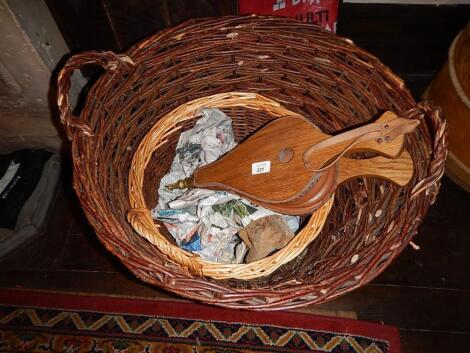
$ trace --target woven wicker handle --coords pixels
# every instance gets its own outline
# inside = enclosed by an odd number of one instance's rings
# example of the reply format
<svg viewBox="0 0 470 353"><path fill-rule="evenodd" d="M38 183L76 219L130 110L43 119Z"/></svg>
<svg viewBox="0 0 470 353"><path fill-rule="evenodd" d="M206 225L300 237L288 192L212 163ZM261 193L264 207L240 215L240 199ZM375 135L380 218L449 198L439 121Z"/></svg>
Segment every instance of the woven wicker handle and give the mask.
<svg viewBox="0 0 470 353"><path fill-rule="evenodd" d="M427 120L427 124L421 124L420 129L428 128L431 135L431 140L428 144L433 147L426 177L420 180L414 187L411 193L411 199L416 198L420 193L425 192L430 195L430 204L434 203L438 193L440 185L440 181L445 169L444 167L448 151L448 133L447 122L443 116L441 108L428 101L422 101L414 108L407 112L407 116L411 119L416 118Z"/></svg>
<svg viewBox="0 0 470 353"><path fill-rule="evenodd" d="M74 71L86 65L98 65L107 70L115 70L121 67L127 69L136 64L128 56L116 54L110 51L91 51L76 54L69 58L58 74L57 89L57 103L60 114L60 122L66 126L67 135L71 140L71 128L77 129L87 136L92 136L94 131L84 122L74 115L70 106L68 93L71 85L71 77Z"/></svg>

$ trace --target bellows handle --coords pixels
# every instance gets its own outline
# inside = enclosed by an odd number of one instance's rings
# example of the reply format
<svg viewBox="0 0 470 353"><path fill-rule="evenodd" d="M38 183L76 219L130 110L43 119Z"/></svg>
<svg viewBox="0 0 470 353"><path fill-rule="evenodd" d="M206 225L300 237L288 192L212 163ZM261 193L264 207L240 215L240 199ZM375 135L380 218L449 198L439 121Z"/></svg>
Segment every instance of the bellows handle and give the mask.
<svg viewBox="0 0 470 353"><path fill-rule="evenodd" d="M72 113L69 102L69 92L71 84L71 77L74 71L88 65L98 65L102 67L106 70L115 70L122 67L127 69L135 64L131 58L125 55L116 54L110 51L90 51L79 53L70 57L60 71L58 75L57 84L57 103L60 114L60 122L65 125L68 137L71 139L71 129L74 128L78 129L84 134L88 136L92 136L93 132L86 122L82 121Z"/></svg>
<svg viewBox="0 0 470 353"><path fill-rule="evenodd" d="M397 156L401 150L404 140L404 135L414 130L419 124L419 120L402 118L398 117L392 112L387 112L375 122L334 136L314 144L305 151L303 157L306 168L312 171L320 171L328 168L339 160L344 154L364 151L376 151L382 154L393 158ZM390 151L382 145L390 145ZM392 119L388 119L388 116L396 116Z"/></svg>
<svg viewBox="0 0 470 353"><path fill-rule="evenodd" d="M392 159L379 156L367 159L359 159L341 158L338 162L338 168L337 183L340 184L346 180L361 177L377 177L385 179L402 187L408 184L414 174L413 161L410 155L407 151L403 151L397 158Z"/></svg>

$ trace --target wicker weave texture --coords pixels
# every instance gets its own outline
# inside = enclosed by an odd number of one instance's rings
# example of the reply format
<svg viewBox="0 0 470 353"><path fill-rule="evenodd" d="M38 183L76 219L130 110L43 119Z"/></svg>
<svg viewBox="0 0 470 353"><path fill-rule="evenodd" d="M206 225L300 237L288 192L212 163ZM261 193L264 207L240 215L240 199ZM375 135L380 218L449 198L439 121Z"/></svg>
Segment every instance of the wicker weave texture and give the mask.
<svg viewBox="0 0 470 353"><path fill-rule="evenodd" d="M102 243L140 279L185 297L220 306L261 310L285 309L326 301L369 282L384 270L416 234L417 228L437 194L447 152L447 128L439 109L426 103L417 105L401 80L376 58L354 45L351 41L326 32L314 26L283 18L249 16L193 20L163 31L135 45L122 55L106 52L86 52L71 57L58 75L58 103L62 121L71 140L75 188L86 215ZM134 153L151 127L172 110L191 100L230 91L259 93L308 118L325 132L331 134L371 120L385 110L391 110L402 116L422 119L419 129L408 136L406 146L415 161L415 174L408 187L400 188L379 179L369 178L347 182L336 191L334 204L321 233L307 248L305 252L267 276L249 280L218 280L193 274L188 267L179 265L134 231L126 219L126 212L130 208L128 175ZM147 205L155 205L157 198L156 193L160 178L168 171L180 132L192 126L196 121L189 119L176 125L158 148L158 158L150 158L144 174L142 191ZM86 104L78 118L70 113L67 96L72 72L86 64L99 64L106 70L89 92ZM244 107L230 107L223 110L232 118L237 141L241 141L273 118L269 113Z"/></svg>

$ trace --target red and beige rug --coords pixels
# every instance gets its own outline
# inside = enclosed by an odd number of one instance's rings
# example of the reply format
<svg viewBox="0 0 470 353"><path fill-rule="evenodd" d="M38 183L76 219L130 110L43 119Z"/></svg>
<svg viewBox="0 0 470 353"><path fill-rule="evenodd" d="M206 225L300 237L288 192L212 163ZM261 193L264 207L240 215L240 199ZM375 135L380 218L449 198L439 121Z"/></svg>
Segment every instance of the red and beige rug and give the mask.
<svg viewBox="0 0 470 353"><path fill-rule="evenodd" d="M83 352L202 353L304 352L363 353L399 353L399 331L392 327L354 320L287 312L255 312L231 310L190 303L96 296L63 294L14 290L0 290L0 352L62 352L79 353Z"/></svg>

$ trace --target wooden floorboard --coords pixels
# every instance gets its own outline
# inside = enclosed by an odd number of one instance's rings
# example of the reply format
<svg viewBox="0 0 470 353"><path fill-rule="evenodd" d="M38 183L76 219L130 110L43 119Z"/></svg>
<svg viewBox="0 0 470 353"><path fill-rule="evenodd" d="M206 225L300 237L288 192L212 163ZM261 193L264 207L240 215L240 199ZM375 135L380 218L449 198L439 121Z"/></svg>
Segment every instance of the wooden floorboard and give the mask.
<svg viewBox="0 0 470 353"><path fill-rule="evenodd" d="M470 289L470 239L470 197L457 186L445 177L442 184L442 191L439 195L434 205L430 208L413 241L421 248L416 251L411 246L407 247L382 275L377 278L374 283L436 288L459 289Z"/></svg>
<svg viewBox="0 0 470 353"><path fill-rule="evenodd" d="M470 291L447 289L435 289L423 287L415 287L372 284L367 285L327 303L319 305L320 308L350 311L355 311L360 319L368 320L397 326L401 328L421 330L439 330L453 332L470 332L470 306L468 302Z"/></svg>
<svg viewBox="0 0 470 353"><path fill-rule="evenodd" d="M468 344L470 337L470 333L453 333L442 331L428 331L406 330L400 330L402 352L407 353L431 353L435 352L446 353L460 353L469 352Z"/></svg>
<svg viewBox="0 0 470 353"><path fill-rule="evenodd" d="M124 270L124 266L112 254L107 252L103 253L103 246L96 237L88 234L80 234L78 235L69 235L62 257L57 267L59 270L82 271L122 272Z"/></svg>
<svg viewBox="0 0 470 353"><path fill-rule="evenodd" d="M381 284L389 284L407 286L415 286L433 288L456 289L470 289L470 252L466 251L459 252L455 251L442 251L430 249L424 246L420 250L416 251L410 247L404 250L399 256L384 273L374 280L374 283Z"/></svg>
<svg viewBox="0 0 470 353"><path fill-rule="evenodd" d="M166 292L148 285L138 280L129 272L124 270L120 273L97 271L53 271L12 270L8 271L2 271L2 276L0 279L0 288L33 289L48 291L55 291L77 293L116 295L147 298L175 298Z"/></svg>
<svg viewBox="0 0 470 353"><path fill-rule="evenodd" d="M55 202L55 208L51 216L47 230L44 234L39 235L30 241L24 244L5 257L1 262L2 269L12 268L37 269L52 269L56 268L64 250L65 245L71 225L72 214L70 209L67 205L67 201L63 192L59 192Z"/></svg>

